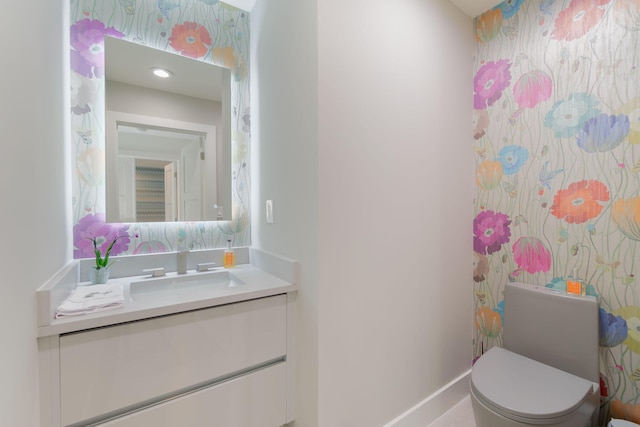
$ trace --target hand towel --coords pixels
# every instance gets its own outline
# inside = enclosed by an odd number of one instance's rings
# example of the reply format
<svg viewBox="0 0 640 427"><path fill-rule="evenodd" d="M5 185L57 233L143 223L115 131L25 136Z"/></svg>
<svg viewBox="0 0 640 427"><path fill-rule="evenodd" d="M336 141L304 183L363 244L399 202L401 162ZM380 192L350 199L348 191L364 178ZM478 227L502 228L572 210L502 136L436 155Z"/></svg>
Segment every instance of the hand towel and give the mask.
<svg viewBox="0 0 640 427"><path fill-rule="evenodd" d="M122 284L102 284L96 285L78 286L64 302L60 305L56 311L55 318L80 315L117 308L123 306L124 302L124 294Z"/></svg>

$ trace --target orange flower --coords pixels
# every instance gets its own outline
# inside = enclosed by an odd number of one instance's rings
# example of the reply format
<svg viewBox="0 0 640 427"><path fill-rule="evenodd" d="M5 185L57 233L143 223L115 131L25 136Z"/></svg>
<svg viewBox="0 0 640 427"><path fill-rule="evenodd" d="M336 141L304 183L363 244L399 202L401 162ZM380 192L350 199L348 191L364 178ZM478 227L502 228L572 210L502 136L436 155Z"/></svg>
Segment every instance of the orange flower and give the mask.
<svg viewBox="0 0 640 427"><path fill-rule="evenodd" d="M490 190L498 186L502 178L503 174L503 169L501 161L485 161L479 165L476 176L477 185L482 189L486 190Z"/></svg>
<svg viewBox="0 0 640 427"><path fill-rule="evenodd" d="M611 416L617 419L622 419L631 421L635 423L640 423L640 405L636 404L636 405L622 403L620 400L612 400L610 406Z"/></svg>
<svg viewBox="0 0 640 427"><path fill-rule="evenodd" d="M636 241L640 241L640 197L629 199L628 200L620 199L615 201L612 206L612 220L624 235L629 238Z"/></svg>
<svg viewBox="0 0 640 427"><path fill-rule="evenodd" d="M226 47L222 48L216 47L213 50L214 63L221 65L227 68L233 69L235 66L235 59L234 52L232 47Z"/></svg>
<svg viewBox="0 0 640 427"><path fill-rule="evenodd" d="M567 222L576 224L583 223L598 216L604 207L598 201L608 201L610 196L607 187L602 183L596 180L583 180L570 184L567 189L559 190L554 197L551 213L559 219L563 219Z"/></svg>
<svg viewBox="0 0 640 427"><path fill-rule="evenodd" d="M604 6L608 4L611 0L572 0L569 6L565 9L561 11L555 21L555 27L552 34L552 39L570 41L582 37L587 33L601 20L605 13L606 8Z"/></svg>
<svg viewBox="0 0 640 427"><path fill-rule="evenodd" d="M502 321L499 313L493 310L488 307L482 307L476 312L475 321L476 328L484 335L490 338L498 336L502 328Z"/></svg>
<svg viewBox="0 0 640 427"><path fill-rule="evenodd" d="M199 58L204 56L207 52L208 46L212 44L211 38L207 29L203 26L195 22L184 22L184 24L177 24L173 27L169 41L171 46L182 55L193 58Z"/></svg>
<svg viewBox="0 0 640 427"><path fill-rule="evenodd" d="M499 8L495 8L484 13L476 19L476 40L482 43L486 43L495 37L500 32L503 20L502 10Z"/></svg>

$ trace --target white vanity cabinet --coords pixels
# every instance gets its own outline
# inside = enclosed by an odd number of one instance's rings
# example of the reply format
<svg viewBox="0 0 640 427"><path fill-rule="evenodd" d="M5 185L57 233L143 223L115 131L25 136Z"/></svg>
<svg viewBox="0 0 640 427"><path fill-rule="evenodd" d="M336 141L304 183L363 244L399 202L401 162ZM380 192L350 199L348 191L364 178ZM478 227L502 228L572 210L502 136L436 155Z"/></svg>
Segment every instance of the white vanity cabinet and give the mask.
<svg viewBox="0 0 640 427"><path fill-rule="evenodd" d="M194 427L209 426L232 427L278 427L290 421L287 415L288 380L287 375L287 293L266 297L48 337L41 344L41 357L51 370L46 384L54 391L49 394L44 413L51 414L52 421L43 422L43 426L161 427L166 426Z"/></svg>

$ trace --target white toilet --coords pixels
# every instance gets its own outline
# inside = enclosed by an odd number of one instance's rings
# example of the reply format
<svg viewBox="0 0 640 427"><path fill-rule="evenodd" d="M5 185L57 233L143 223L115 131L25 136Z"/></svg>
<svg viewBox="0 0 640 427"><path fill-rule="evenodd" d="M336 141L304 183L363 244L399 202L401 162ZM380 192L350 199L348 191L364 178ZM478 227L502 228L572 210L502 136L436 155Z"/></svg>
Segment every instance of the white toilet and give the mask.
<svg viewBox="0 0 640 427"><path fill-rule="evenodd" d="M477 427L510 427L534 425L538 426L569 427L597 426L600 398L598 359L599 312L597 298L590 296L575 296L540 286L521 283L508 283L504 291L505 304L503 334L504 348L494 347L477 360L471 372L471 398Z"/></svg>

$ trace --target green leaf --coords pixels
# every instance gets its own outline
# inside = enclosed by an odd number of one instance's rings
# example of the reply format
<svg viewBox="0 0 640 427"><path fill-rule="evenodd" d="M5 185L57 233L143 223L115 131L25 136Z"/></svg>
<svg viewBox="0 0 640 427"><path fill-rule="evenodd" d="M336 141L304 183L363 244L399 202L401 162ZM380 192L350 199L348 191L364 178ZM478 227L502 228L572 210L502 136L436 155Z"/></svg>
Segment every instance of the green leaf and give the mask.
<svg viewBox="0 0 640 427"><path fill-rule="evenodd" d="M576 256L578 254L579 248L578 244L574 244L571 248L570 251L572 256Z"/></svg>

